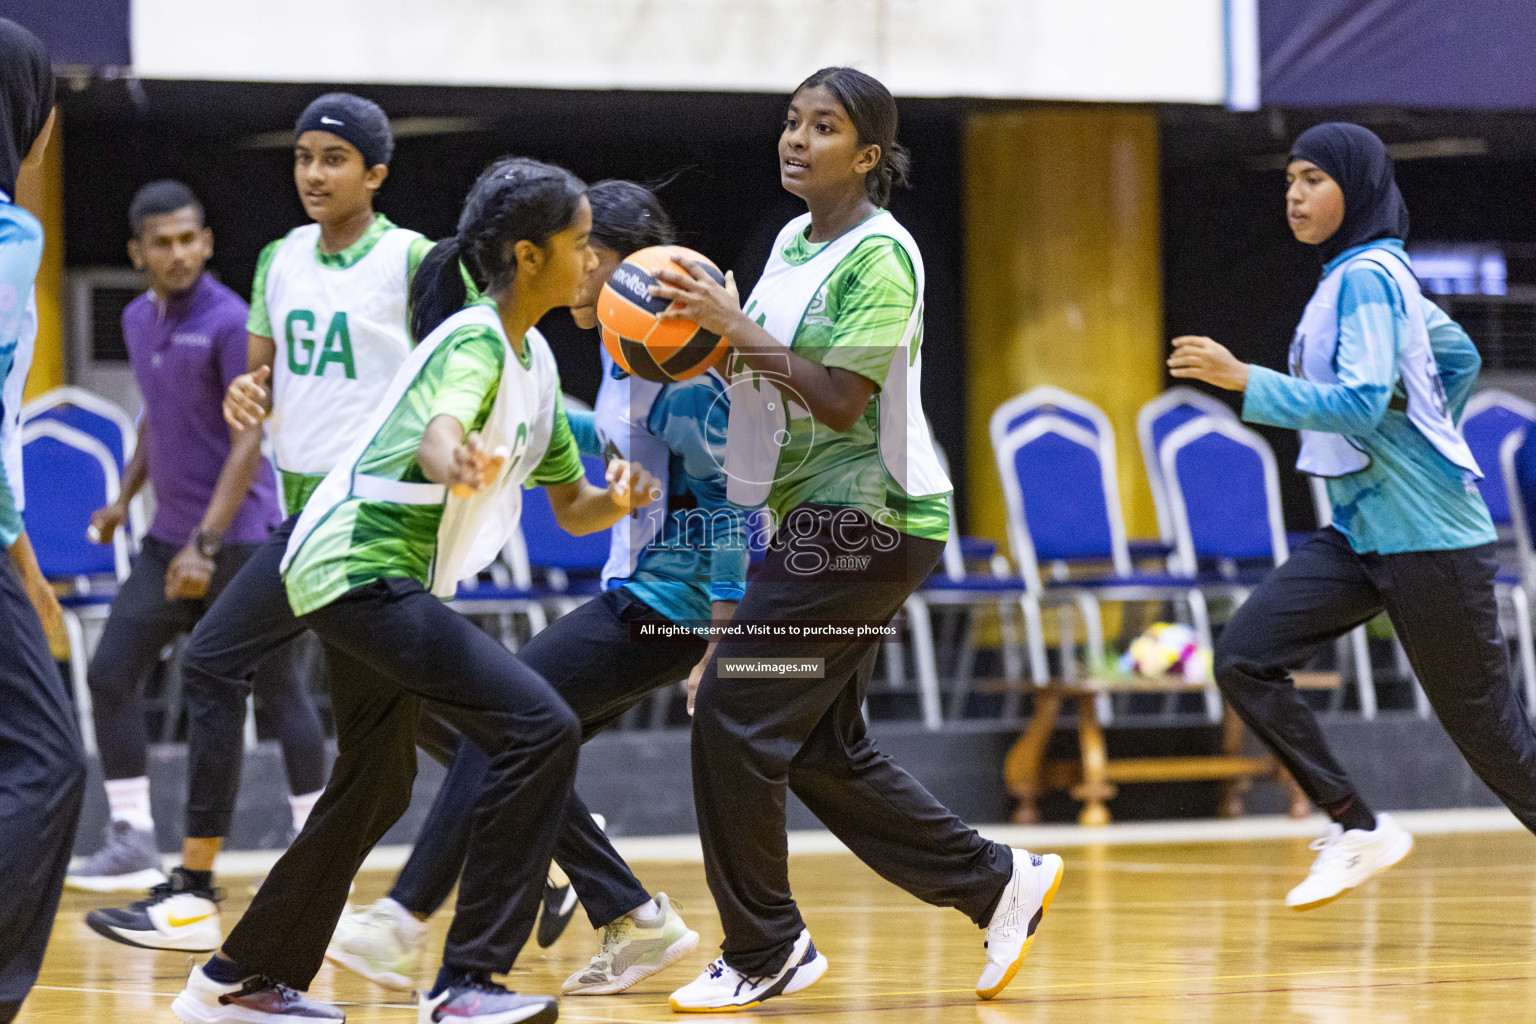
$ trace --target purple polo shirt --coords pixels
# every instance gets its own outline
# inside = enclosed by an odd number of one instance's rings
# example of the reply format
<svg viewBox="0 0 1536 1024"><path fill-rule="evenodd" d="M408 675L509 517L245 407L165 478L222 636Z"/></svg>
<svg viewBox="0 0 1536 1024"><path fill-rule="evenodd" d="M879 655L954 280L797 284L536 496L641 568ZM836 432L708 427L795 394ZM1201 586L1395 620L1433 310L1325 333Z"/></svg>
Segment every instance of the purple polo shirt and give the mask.
<svg viewBox="0 0 1536 1024"><path fill-rule="evenodd" d="M131 366L145 403L140 435L148 427L147 473L155 494L156 510L148 535L178 548L186 544L200 524L231 446L229 430L220 410L227 385L247 368L247 304L234 292L205 273L186 292L169 296L163 305L149 291L135 299L123 310L122 327ZM224 535L225 544L260 542L281 519L271 465L263 458L251 488Z"/></svg>

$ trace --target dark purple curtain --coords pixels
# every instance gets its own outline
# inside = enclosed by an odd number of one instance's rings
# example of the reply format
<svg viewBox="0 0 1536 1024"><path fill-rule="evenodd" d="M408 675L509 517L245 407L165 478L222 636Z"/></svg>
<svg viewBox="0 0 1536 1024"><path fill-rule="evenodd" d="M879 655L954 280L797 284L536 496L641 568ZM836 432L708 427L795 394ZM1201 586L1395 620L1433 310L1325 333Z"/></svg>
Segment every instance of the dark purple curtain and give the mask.
<svg viewBox="0 0 1536 1024"><path fill-rule="evenodd" d="M1336 106L1375 104L1430 107L1502 109L1536 106L1536 0L1260 0L1261 98L1265 105Z"/></svg>
<svg viewBox="0 0 1536 1024"><path fill-rule="evenodd" d="M129 0L0 0L0 15L17 22L36 34L46 44L55 67L82 66L93 68L125 67L131 64L129 36Z"/></svg>

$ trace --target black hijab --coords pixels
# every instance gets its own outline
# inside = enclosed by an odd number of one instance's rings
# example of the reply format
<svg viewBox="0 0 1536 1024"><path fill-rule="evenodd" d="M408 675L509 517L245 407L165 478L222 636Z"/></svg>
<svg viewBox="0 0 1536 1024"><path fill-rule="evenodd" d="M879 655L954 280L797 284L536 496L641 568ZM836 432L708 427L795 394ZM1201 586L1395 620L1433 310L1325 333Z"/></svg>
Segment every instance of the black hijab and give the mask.
<svg viewBox="0 0 1536 1024"><path fill-rule="evenodd" d="M1352 247L1375 239L1394 238L1406 240L1409 226L1408 211L1395 180L1392 159L1381 139L1368 129L1352 123L1333 122L1317 125L1300 135L1291 148L1290 159L1309 160L1334 179L1342 191L1345 205L1344 217L1338 230L1317 247L1325 263Z"/></svg>
<svg viewBox="0 0 1536 1024"><path fill-rule="evenodd" d="M55 85L50 60L42 42L29 31L11 20L0 18L0 189L13 199L20 166L43 129L54 105Z"/></svg>

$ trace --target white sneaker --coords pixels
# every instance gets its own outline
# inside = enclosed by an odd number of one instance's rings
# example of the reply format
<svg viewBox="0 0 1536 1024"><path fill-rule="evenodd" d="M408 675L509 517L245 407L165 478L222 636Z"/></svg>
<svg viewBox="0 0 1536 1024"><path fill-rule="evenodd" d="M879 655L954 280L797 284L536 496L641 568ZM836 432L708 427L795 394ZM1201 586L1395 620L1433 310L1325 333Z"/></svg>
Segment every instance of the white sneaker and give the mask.
<svg viewBox="0 0 1536 1024"><path fill-rule="evenodd" d="M309 999L305 994L262 977L251 977L240 983L225 985L208 978L200 965L192 969L186 987L171 1004L172 1014L187 1024L221 1024L226 1021L247 1024L289 1024L306 1021L345 1021L345 1014L337 1007Z"/></svg>
<svg viewBox="0 0 1536 1024"><path fill-rule="evenodd" d="M1064 873L1064 863L1057 854L1037 855L1015 848L1013 873L986 928L987 963L976 985L976 995L983 1000L993 999L1010 983L1020 968L1033 942L1040 924L1060 886Z"/></svg>
<svg viewBox="0 0 1536 1024"><path fill-rule="evenodd" d="M654 898L660 912L650 921L642 922L627 914L606 926L598 953L592 957L589 965L573 973L562 985L562 993L568 995L603 995L616 994L669 967L696 949L700 935L687 927L664 893L658 893Z"/></svg>
<svg viewBox="0 0 1536 1024"><path fill-rule="evenodd" d="M669 999L673 1012L733 1012L753 1007L772 997L804 990L821 978L828 966L828 959L816 950L807 930L801 930L784 966L775 975L764 977L748 977L726 964L723 957L717 958L691 983L673 992Z"/></svg>
<svg viewBox="0 0 1536 1024"><path fill-rule="evenodd" d="M1286 905L1299 911L1320 907L1346 894L1376 873L1401 861L1413 849L1413 838L1386 813L1378 813L1376 828L1371 831L1356 829L1346 831L1337 823L1330 823L1325 835L1312 843L1311 848L1319 852L1306 879L1289 891L1285 899Z"/></svg>
<svg viewBox="0 0 1536 1024"><path fill-rule="evenodd" d="M418 970L427 931L425 923L417 921L403 907L386 897L364 908L345 913L338 922L324 958L386 988L409 992L415 989L414 977Z"/></svg>

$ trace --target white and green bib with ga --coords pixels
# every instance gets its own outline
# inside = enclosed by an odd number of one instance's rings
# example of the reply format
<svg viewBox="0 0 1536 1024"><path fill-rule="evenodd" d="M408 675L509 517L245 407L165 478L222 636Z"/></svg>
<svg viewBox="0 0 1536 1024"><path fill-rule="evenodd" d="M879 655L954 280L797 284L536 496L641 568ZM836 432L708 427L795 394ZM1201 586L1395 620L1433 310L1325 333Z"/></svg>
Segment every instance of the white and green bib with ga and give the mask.
<svg viewBox="0 0 1536 1024"><path fill-rule="evenodd" d="M290 512L296 511L318 480L335 466L363 424L375 414L388 386L412 350L408 321L409 272L429 246L419 233L390 225L380 216L360 243L372 242L359 256L355 252L362 244L335 255L322 255L318 248L320 229L316 223L297 228L265 251L258 272L276 351L273 367L273 410L266 427Z"/></svg>

